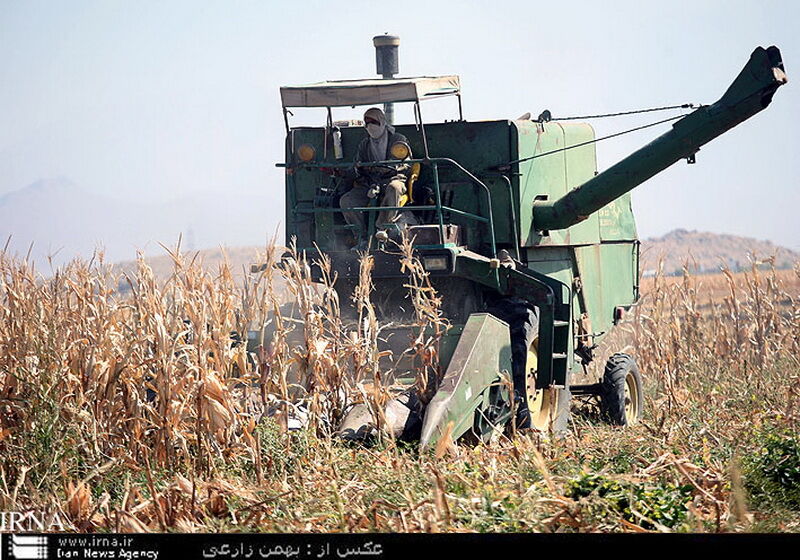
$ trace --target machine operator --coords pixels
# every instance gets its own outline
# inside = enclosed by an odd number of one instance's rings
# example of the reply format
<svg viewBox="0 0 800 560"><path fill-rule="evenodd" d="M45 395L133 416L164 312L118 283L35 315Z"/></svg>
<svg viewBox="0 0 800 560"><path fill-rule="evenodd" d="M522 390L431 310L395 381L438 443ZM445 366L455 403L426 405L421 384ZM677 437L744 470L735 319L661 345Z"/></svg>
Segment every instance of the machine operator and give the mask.
<svg viewBox="0 0 800 560"><path fill-rule="evenodd" d="M410 166L405 164L368 167L356 166L356 176L351 189L341 196L339 204L347 223L356 226L357 243L353 250L365 250L368 244L365 221L366 213L343 210L351 208L368 206L370 199L378 198L381 207L395 207L399 205L401 197L406 193L406 185ZM369 108L364 115L364 123L367 135L359 144L355 158L355 164L397 159L391 156L391 147L400 141L408 145L407 137L396 132L393 126L387 124L384 112L378 108ZM375 224L378 236L397 221L399 214L398 210L383 210L378 213ZM412 157L409 148L408 158Z"/></svg>

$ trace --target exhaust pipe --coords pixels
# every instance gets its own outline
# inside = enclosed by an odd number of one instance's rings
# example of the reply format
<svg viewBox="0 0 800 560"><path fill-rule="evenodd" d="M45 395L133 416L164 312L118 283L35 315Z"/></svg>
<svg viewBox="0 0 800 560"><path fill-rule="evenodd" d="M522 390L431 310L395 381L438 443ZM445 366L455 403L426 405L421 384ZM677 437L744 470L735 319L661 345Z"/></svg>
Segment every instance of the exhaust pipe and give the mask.
<svg viewBox="0 0 800 560"><path fill-rule="evenodd" d="M377 73L381 75L385 79L392 79L395 75L399 73L399 48L400 40L399 36L385 34L373 37L373 42L376 53L376 65ZM384 110L387 122L392 125L394 121L393 103L384 103Z"/></svg>

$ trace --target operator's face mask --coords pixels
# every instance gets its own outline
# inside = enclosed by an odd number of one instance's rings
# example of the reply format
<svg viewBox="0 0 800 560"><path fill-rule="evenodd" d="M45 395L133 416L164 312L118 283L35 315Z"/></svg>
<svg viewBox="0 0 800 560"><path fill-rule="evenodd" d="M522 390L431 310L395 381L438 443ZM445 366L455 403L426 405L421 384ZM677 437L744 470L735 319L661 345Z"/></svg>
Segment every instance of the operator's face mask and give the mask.
<svg viewBox="0 0 800 560"><path fill-rule="evenodd" d="M367 132L371 138L376 139L382 136L385 130L385 124L380 124L368 123L366 127Z"/></svg>

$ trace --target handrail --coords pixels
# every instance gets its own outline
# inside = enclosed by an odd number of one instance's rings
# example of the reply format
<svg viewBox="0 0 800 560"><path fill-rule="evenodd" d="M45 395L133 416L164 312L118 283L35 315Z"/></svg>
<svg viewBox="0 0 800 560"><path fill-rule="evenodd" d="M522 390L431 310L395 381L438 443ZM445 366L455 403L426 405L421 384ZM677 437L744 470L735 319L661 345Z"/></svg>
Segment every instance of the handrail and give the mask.
<svg viewBox="0 0 800 560"><path fill-rule="evenodd" d="M436 209L441 239L444 240L444 232L443 211L451 211L472 219L488 224L492 258L496 257L497 251L490 189L486 184L456 161L450 158L435 157L433 158L426 158L369 162L307 162L296 164L277 163L276 167L297 168L363 168L421 163L431 165L433 169L436 204L432 206L416 206L412 208L421 210ZM482 188L486 196L488 218L442 205L439 184L438 167L439 163L451 165L473 182ZM347 210L373 212L375 211L409 209L408 207L360 207ZM325 208L302 209L295 206L293 212L341 212L343 209Z"/></svg>
<svg viewBox="0 0 800 560"><path fill-rule="evenodd" d="M521 262L519 236L517 224L516 209L516 202L512 184L510 178L505 174L497 172L488 172L483 174L486 175L503 179L507 187L509 199L509 209L511 221L512 235L515 243L513 244L517 260Z"/></svg>
<svg viewBox="0 0 800 560"><path fill-rule="evenodd" d="M371 212L375 212L396 210L397 211L410 209L410 206L372 206L368 207L353 207L345 209L348 211ZM295 211L299 213L336 213L343 212L341 208L320 207L310 208L297 207ZM443 205L442 210L455 213L484 223L490 222L488 218ZM438 206L432 205L411 206L415 210L435 210Z"/></svg>
<svg viewBox="0 0 800 560"><path fill-rule="evenodd" d="M493 214L491 200L491 192L486 184L453 159L437 157L428 159L432 162L443 162L454 166L463 173L470 179L484 189L486 195L489 224L489 228L491 243L491 257L496 258L497 254L495 233L493 219ZM436 174L434 181L438 184L438 174ZM437 191L437 200L440 194ZM439 213L441 222L441 210ZM440 206L440 201L438 201Z"/></svg>

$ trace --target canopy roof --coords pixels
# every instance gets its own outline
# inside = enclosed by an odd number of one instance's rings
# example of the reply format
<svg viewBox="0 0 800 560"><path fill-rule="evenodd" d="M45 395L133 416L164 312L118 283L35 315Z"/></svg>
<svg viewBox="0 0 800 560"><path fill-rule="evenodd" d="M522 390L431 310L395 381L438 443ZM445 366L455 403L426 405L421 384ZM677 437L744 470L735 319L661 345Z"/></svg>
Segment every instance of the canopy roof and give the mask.
<svg viewBox="0 0 800 560"><path fill-rule="evenodd" d="M402 102L419 101L435 97L460 94L460 83L458 75L435 77L416 77L393 79L374 79L331 81L301 86L288 86L280 88L283 107L328 107L376 104L391 102Z"/></svg>

